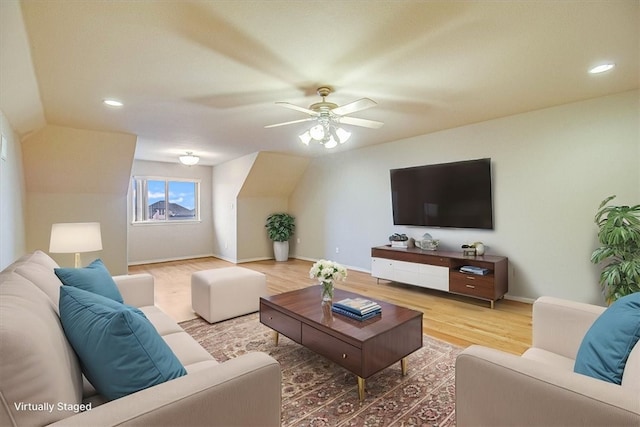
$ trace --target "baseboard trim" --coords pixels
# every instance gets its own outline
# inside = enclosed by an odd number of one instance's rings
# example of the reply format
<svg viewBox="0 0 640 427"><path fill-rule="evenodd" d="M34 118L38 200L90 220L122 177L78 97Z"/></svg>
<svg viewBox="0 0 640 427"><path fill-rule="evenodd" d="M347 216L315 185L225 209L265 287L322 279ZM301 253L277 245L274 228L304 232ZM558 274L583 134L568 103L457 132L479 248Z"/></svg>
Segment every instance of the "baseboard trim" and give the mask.
<svg viewBox="0 0 640 427"><path fill-rule="evenodd" d="M181 257L177 257L158 259L153 259L149 260L128 262L127 266L134 266L139 265L159 263L175 261L180 261L194 259L213 257L216 258L221 258L213 254L203 254L201 255L193 255Z"/></svg>
<svg viewBox="0 0 640 427"><path fill-rule="evenodd" d="M359 272L370 273L370 270L364 269L357 267L343 264L343 266L349 270L353 270ZM296 256L292 256L291 258L312 262L314 263L318 261L319 259L303 257Z"/></svg>
<svg viewBox="0 0 640 427"><path fill-rule="evenodd" d="M256 262L261 261L272 260L275 258L271 257L259 257L257 258L253 258L241 259L236 261L237 264L243 263Z"/></svg>
<svg viewBox="0 0 640 427"><path fill-rule="evenodd" d="M213 254L212 257L216 258L235 264L237 263L237 260L233 258L231 258L221 255L217 254Z"/></svg>
<svg viewBox="0 0 640 427"><path fill-rule="evenodd" d="M506 294L504 297L505 300L511 300L513 301L525 303L532 304L535 302L535 299L522 297L514 296L513 296Z"/></svg>

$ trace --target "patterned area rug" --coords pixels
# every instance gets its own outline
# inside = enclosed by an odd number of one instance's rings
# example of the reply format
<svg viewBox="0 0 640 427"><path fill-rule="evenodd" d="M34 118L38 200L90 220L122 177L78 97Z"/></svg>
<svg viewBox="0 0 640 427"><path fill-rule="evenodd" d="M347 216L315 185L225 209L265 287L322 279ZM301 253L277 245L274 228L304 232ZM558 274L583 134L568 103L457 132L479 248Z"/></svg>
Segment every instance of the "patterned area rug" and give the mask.
<svg viewBox="0 0 640 427"><path fill-rule="evenodd" d="M249 352L260 351L267 353L281 364L283 381L282 396L282 426L289 426L454 426L454 366L456 357L462 349L424 335L422 348L407 358L408 374L402 377L399 362L367 379L365 400L361 403L358 398L356 376L330 361L281 335L278 347L274 345L274 332L259 322L258 313L248 315L212 325L199 318L180 323L182 327L220 362Z"/></svg>

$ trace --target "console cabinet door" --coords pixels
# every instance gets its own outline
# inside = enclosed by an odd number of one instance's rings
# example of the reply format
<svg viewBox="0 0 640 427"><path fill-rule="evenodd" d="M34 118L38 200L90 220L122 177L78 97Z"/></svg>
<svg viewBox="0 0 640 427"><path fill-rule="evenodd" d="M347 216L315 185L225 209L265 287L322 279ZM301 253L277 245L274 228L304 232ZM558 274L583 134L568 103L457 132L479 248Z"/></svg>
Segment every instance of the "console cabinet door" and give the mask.
<svg viewBox="0 0 640 427"><path fill-rule="evenodd" d="M440 266L432 265L420 264L420 285L432 289L447 291L449 290L449 268Z"/></svg>
<svg viewBox="0 0 640 427"><path fill-rule="evenodd" d="M394 279L392 280L402 283L412 284L416 285L420 285L421 281L420 272L420 264L413 263L401 261L393 261L394 275Z"/></svg>
<svg viewBox="0 0 640 427"><path fill-rule="evenodd" d="M394 280L394 274L393 261L388 259L372 257L372 262L371 275L374 277L389 280Z"/></svg>

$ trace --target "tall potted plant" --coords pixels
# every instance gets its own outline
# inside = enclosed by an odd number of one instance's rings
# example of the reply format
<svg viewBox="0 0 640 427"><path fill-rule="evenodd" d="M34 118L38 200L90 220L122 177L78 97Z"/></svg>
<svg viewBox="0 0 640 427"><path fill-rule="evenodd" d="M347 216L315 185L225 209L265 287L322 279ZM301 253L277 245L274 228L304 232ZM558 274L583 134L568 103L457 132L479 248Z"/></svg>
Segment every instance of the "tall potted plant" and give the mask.
<svg viewBox="0 0 640 427"><path fill-rule="evenodd" d="M592 253L591 260L594 264L604 264L600 276L600 283L606 300L609 304L626 295L640 291L640 205L630 206L606 206L616 196L614 195L607 198L601 203L595 216L595 223L599 226L598 238L601 246Z"/></svg>
<svg viewBox="0 0 640 427"><path fill-rule="evenodd" d="M289 252L289 240L295 230L294 217L286 213L274 213L267 217L266 226L269 238L273 241L274 253L276 261L287 261Z"/></svg>

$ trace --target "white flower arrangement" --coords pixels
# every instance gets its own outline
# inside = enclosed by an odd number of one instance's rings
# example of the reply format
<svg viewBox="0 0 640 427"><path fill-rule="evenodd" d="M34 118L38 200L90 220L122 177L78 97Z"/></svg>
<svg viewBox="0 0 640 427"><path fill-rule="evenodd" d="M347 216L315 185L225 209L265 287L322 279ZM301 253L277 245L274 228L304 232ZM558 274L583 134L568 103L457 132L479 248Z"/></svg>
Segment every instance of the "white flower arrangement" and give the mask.
<svg viewBox="0 0 640 427"><path fill-rule="evenodd" d="M313 265L309 272L310 278L318 278L322 282L333 282L339 280L346 281L347 273L347 269L343 266L339 264L332 261L322 259L313 264Z"/></svg>

